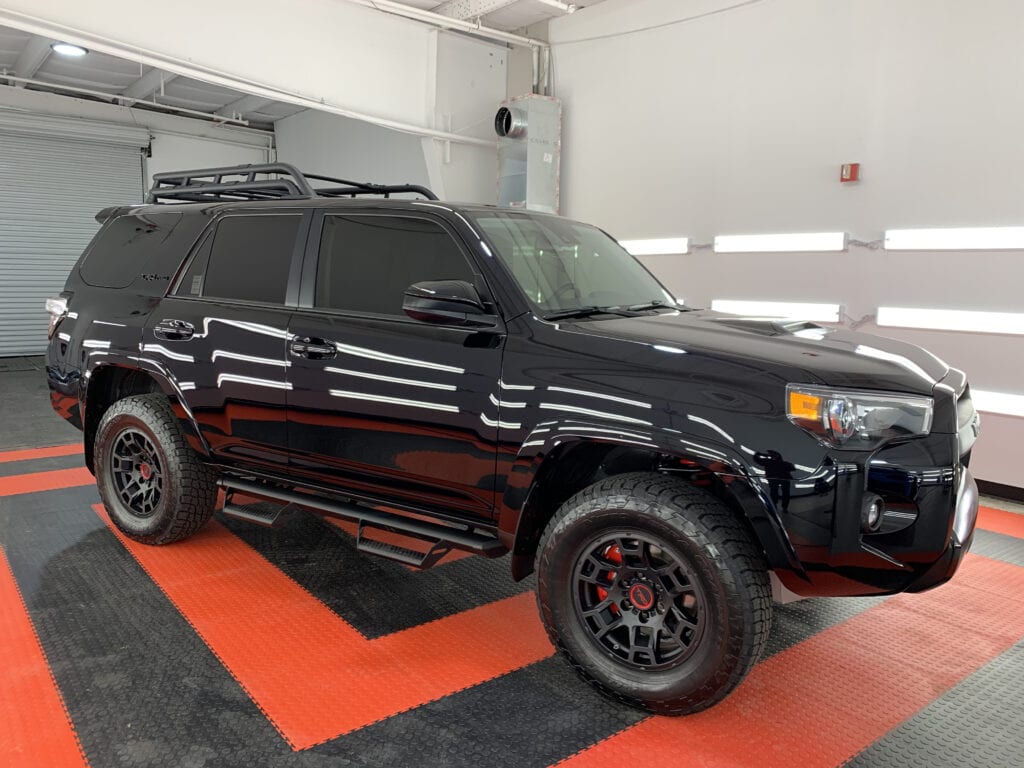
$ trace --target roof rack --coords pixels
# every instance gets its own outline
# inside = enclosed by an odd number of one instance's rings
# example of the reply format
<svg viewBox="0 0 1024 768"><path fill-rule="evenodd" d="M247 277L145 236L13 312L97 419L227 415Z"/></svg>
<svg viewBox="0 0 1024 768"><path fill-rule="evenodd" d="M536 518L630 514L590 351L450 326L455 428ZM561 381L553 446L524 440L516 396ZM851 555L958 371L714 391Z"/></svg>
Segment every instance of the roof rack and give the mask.
<svg viewBox="0 0 1024 768"><path fill-rule="evenodd" d="M415 193L431 200L438 200L437 196L428 188L413 184L385 185L351 181L318 174L306 174L287 163L269 163L154 174L154 186L149 191L147 202L214 202L311 199L317 197L354 197L362 195L381 195L386 198L398 193ZM327 182L338 186L313 187L309 180Z"/></svg>

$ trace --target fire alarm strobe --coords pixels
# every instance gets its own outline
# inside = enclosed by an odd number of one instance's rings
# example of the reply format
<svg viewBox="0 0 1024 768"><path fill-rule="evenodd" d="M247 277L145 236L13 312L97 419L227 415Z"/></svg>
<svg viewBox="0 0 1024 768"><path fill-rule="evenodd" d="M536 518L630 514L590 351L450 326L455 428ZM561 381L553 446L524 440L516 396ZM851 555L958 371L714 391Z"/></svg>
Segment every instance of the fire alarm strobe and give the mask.
<svg viewBox="0 0 1024 768"><path fill-rule="evenodd" d="M842 165L841 168L840 180L842 183L859 181L859 175L860 163L848 163Z"/></svg>

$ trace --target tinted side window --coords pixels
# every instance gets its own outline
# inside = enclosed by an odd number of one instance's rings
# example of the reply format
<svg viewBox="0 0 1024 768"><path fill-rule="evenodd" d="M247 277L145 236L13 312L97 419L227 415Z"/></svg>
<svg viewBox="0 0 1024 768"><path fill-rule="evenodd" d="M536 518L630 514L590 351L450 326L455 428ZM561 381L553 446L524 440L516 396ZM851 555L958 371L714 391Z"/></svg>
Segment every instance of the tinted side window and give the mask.
<svg viewBox="0 0 1024 768"><path fill-rule="evenodd" d="M356 215L333 215L325 217L320 247L316 291L316 305L320 307L379 314L402 315L403 292L413 282L450 279L473 281L473 272L454 240L439 224L425 219L398 216Z"/></svg>
<svg viewBox="0 0 1024 768"><path fill-rule="evenodd" d="M181 213L153 214L120 216L111 221L100 231L80 268L80 275L87 284L99 287L122 288L131 284L155 254L165 247L182 218ZM180 244L179 263L190 243ZM177 262L171 270L177 269Z"/></svg>
<svg viewBox="0 0 1024 768"><path fill-rule="evenodd" d="M228 216L220 221L214 234L204 277L197 281L198 274L190 268L179 290L187 295L194 295L194 287L200 287L203 297L209 297L273 303L284 303L291 262L301 218L300 214L266 214L249 216Z"/></svg>

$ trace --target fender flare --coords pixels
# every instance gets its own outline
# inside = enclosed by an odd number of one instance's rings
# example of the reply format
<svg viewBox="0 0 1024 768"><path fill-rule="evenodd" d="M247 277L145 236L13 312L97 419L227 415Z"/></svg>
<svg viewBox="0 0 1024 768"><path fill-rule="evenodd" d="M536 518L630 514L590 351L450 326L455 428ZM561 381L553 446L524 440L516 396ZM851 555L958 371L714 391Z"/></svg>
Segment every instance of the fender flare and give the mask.
<svg viewBox="0 0 1024 768"><path fill-rule="evenodd" d="M122 358L108 357L90 366L81 380L81 389L80 398L83 423L86 417L86 404L88 400L88 387L94 376L103 369L118 368L143 374L155 382L170 401L174 412L178 419L186 439L192 448L204 456L210 456L209 446L202 434L197 420L184 394L184 389L169 370L158 361L148 358L131 357L126 359Z"/></svg>
<svg viewBox="0 0 1024 768"><path fill-rule="evenodd" d="M513 575L518 579L532 571L532 554L539 534L536 517L530 512L530 503L537 490L556 469L561 458L574 447L595 443L642 448L692 462L721 478L727 479L730 493L743 511L766 555L769 567L804 572L783 524L763 484L744 457L733 448L690 433L657 427L638 427L588 420L564 419L548 421L536 425L521 445L509 471L505 491L497 501L499 537L513 555Z"/></svg>

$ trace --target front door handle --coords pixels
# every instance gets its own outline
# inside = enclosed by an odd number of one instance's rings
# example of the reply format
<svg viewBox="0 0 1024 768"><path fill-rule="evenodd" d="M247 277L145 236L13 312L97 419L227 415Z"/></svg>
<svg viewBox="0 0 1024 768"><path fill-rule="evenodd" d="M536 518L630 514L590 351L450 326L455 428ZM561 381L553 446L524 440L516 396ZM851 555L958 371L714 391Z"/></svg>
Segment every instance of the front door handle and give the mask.
<svg viewBox="0 0 1024 768"><path fill-rule="evenodd" d="M336 347L332 344L322 339L306 337L294 337L289 344L289 350L292 355L298 357L303 357L309 359L327 359L335 357L337 353Z"/></svg>
<svg viewBox="0 0 1024 768"><path fill-rule="evenodd" d="M186 340L191 339L195 332L195 328L192 324L182 320L172 319L164 319L155 324L153 330L154 336L160 339L167 340Z"/></svg>

